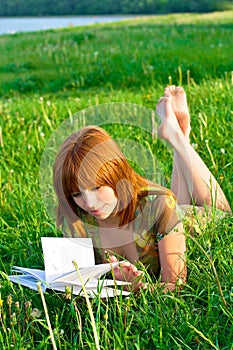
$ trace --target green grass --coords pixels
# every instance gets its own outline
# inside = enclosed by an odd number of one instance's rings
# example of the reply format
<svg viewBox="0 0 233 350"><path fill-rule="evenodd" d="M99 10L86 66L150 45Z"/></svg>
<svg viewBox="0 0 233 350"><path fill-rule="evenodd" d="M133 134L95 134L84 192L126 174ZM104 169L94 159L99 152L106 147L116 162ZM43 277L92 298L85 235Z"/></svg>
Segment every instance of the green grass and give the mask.
<svg viewBox="0 0 233 350"><path fill-rule="evenodd" d="M43 151L49 138L59 125L71 115L89 107L112 102L135 103L153 110L167 83L182 84L187 91L192 119L192 141L203 159L221 184L232 207L232 126L233 114L232 110L233 82L232 68L233 46L233 11L203 15L171 15L119 23L8 36L0 36L0 66L1 80L0 91L1 139L1 190L0 281L1 285L0 318L0 349L52 349L41 299L38 293L12 284L6 279L12 265L43 267L40 236L61 236L44 207L39 187L39 167ZM233 320L232 257L233 245L231 216L217 222L213 217L200 235L195 237L196 242L187 237L188 283L179 293L163 294L158 285L153 292L143 291L140 296L131 296L127 299L91 300L101 349L210 349L233 350ZM49 292L45 296L56 344L58 349L96 349L89 312L85 303L78 299ZM150 148L164 162L165 182L169 185L171 178L171 156L165 146L144 133L132 137L144 145L148 142L152 142ZM125 137L125 131L123 127L118 129L117 137ZM216 267L218 278L214 275L211 260ZM219 280L222 293L221 297L217 280ZM150 278L146 273L146 279L150 284Z"/></svg>

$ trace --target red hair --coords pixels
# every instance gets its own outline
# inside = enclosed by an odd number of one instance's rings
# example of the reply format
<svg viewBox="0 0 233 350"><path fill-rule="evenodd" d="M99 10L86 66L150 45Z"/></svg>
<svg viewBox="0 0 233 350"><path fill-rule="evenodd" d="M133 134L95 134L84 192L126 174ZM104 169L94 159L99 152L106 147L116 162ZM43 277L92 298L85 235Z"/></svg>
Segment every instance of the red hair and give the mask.
<svg viewBox="0 0 233 350"><path fill-rule="evenodd" d="M57 156L54 166L54 186L58 199L58 210L57 223L59 227L62 223L65 216L71 225L80 223L80 219L77 214L77 206L72 197L72 193L79 192L80 186L82 189L99 186L108 186L113 189L118 200L117 206L112 214L120 217L120 225L126 225L133 220L139 197L146 194L148 185L154 185L134 171L118 146L112 139L106 131L99 127L95 126L89 126L83 128L69 136L63 144ZM156 184L157 193L166 194L170 191ZM146 188L142 194L141 188Z"/></svg>

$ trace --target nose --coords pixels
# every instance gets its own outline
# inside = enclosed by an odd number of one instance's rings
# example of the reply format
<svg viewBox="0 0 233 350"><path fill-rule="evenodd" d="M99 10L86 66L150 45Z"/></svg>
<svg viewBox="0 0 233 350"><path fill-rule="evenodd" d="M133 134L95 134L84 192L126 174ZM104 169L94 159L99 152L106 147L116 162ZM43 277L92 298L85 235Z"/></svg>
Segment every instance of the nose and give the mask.
<svg viewBox="0 0 233 350"><path fill-rule="evenodd" d="M82 194L83 199L85 203L86 208L90 209L95 208L96 200L96 195L94 191L85 190Z"/></svg>

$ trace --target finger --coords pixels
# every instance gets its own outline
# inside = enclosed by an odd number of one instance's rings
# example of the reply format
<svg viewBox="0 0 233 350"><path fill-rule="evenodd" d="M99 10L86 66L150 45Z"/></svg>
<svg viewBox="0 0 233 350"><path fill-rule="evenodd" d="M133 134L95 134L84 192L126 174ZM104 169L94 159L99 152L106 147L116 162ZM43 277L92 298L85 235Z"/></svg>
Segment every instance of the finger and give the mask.
<svg viewBox="0 0 233 350"><path fill-rule="evenodd" d="M117 262L118 261L116 257L114 255L110 255L112 256L109 256L110 262Z"/></svg>

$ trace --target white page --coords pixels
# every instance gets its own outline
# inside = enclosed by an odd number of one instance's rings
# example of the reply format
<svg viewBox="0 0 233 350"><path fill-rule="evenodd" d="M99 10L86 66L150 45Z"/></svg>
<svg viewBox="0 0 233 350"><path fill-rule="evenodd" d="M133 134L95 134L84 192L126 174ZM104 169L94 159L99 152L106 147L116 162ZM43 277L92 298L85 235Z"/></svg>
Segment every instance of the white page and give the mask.
<svg viewBox="0 0 233 350"><path fill-rule="evenodd" d="M127 296L131 293L126 291L115 289L116 288L105 287L101 288L101 289L98 293L96 288L91 286L88 288L86 288L86 291L89 297L92 298L97 297L95 296L100 295L101 298L114 297L117 295L122 295ZM84 294L81 286L73 286L72 290L72 294L75 295L85 296L84 295ZM54 288L51 289L62 292L65 292L65 286L63 285L59 285Z"/></svg>
<svg viewBox="0 0 233 350"><path fill-rule="evenodd" d="M38 281L46 282L45 281L45 274L44 270L36 269L26 268L17 266L13 266L11 270L13 272L20 272L26 274L29 279L31 275L32 276Z"/></svg>
<svg viewBox="0 0 233 350"><path fill-rule="evenodd" d="M119 264L118 262L115 262L111 264L110 263L100 264L88 267L79 268L80 274L81 272L82 278L84 283L90 279L97 279L103 275L104 274L108 272ZM70 283L76 283L80 282L79 275L78 277L78 273L76 270L63 276L60 276L52 281L51 280L51 284L53 283L60 282L72 284Z"/></svg>
<svg viewBox="0 0 233 350"><path fill-rule="evenodd" d="M97 292L98 282L99 281L93 281L85 286L88 296L92 298L99 294L101 298L112 297L116 296L117 295L121 295L121 294L126 296L130 294L129 292L118 290L113 288L109 288L105 287L109 285L114 285L114 281L110 280L106 280L106 283L104 280L104 285L99 287L100 292ZM10 281L21 285L37 291L38 290L37 283L38 281L31 276L27 275L13 275L8 277ZM71 290L74 295L79 295L83 296L84 294L81 286L72 286ZM57 284L52 288L50 289L58 291L62 292L65 292L66 286L63 284ZM47 288L45 287L50 288L42 283L41 285L43 293L46 289ZM118 281L122 284L126 284L124 282Z"/></svg>
<svg viewBox="0 0 233 350"><path fill-rule="evenodd" d="M125 291L112 288L104 287L103 287L100 292L98 292L95 290L87 290L87 294L92 298L93 298L98 295L102 298L114 297L118 295L122 295L126 296L130 295L130 292Z"/></svg>
<svg viewBox="0 0 233 350"><path fill-rule="evenodd" d="M104 279L102 280L91 280L85 283L84 284L86 289L92 288L104 287L109 286L122 285L128 285L132 284L130 282L122 281L115 281L111 279ZM59 286L70 286L68 287L77 286L82 287L81 281L80 280L70 281L65 281L65 280L61 282L55 282L51 284L50 285L51 288L55 289Z"/></svg>
<svg viewBox="0 0 233 350"><path fill-rule="evenodd" d="M111 279L106 279L102 280L93 280L89 281L85 284L85 288L89 289L90 288L100 288L110 286L115 286L115 284L120 285L128 285L132 284L130 282L122 281L115 281Z"/></svg>
<svg viewBox="0 0 233 350"><path fill-rule="evenodd" d="M29 275L11 275L10 277L9 275L9 280L12 282L19 284L23 286L25 286L33 290L38 290L37 284L38 280L39 279L35 279L33 276ZM41 285L43 293L46 289L46 286L42 283Z"/></svg>
<svg viewBox="0 0 233 350"><path fill-rule="evenodd" d="M74 238L42 237L41 239L44 256L45 272L46 282L50 283L53 280L59 276L66 274L74 270L74 266L72 262L74 260L76 261L79 267L83 266L84 267L91 266L95 265L95 262L93 246L91 238Z"/></svg>

